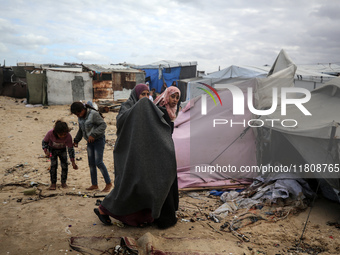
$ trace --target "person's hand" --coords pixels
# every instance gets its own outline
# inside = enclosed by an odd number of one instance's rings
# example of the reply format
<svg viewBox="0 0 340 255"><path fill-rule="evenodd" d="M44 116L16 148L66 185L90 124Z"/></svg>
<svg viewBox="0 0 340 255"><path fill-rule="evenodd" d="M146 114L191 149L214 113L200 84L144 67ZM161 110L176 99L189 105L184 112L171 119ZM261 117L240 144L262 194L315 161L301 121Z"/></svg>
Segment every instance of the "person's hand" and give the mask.
<svg viewBox="0 0 340 255"><path fill-rule="evenodd" d="M95 141L95 138L91 136L88 137L88 142L91 143Z"/></svg>
<svg viewBox="0 0 340 255"><path fill-rule="evenodd" d="M78 143L73 143L73 146L77 148L78 147Z"/></svg>
<svg viewBox="0 0 340 255"><path fill-rule="evenodd" d="M48 149L45 150L45 155L46 157L50 157L50 153Z"/></svg>
<svg viewBox="0 0 340 255"><path fill-rule="evenodd" d="M73 169L77 170L78 168L78 167L75 162L72 162Z"/></svg>

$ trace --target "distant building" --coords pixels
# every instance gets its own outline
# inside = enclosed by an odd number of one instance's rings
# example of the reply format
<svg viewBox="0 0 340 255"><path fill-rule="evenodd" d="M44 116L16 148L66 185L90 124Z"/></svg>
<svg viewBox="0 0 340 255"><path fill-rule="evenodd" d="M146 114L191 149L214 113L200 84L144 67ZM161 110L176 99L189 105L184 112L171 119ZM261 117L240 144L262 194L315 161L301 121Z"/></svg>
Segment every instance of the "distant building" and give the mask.
<svg viewBox="0 0 340 255"><path fill-rule="evenodd" d="M112 103L121 99L127 99L129 96L132 88L133 89L137 83L144 83L145 77L145 72L131 68L121 65L106 65L86 64L82 64L83 71L89 72L92 78L93 90L93 101L97 102L106 101Z"/></svg>

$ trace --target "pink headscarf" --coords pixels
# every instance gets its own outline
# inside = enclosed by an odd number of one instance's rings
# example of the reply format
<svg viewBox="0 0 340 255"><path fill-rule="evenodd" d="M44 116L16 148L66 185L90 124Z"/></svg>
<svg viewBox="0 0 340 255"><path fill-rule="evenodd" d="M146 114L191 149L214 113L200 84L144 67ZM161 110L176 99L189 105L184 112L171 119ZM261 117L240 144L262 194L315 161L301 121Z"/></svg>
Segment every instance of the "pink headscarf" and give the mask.
<svg viewBox="0 0 340 255"><path fill-rule="evenodd" d="M165 106L172 122L174 119L175 121L177 109L177 105L173 107L170 107L169 103L169 99L172 94L179 93L179 98L180 96L180 91L177 87L173 86L170 86L161 94L154 100L154 104L156 105Z"/></svg>

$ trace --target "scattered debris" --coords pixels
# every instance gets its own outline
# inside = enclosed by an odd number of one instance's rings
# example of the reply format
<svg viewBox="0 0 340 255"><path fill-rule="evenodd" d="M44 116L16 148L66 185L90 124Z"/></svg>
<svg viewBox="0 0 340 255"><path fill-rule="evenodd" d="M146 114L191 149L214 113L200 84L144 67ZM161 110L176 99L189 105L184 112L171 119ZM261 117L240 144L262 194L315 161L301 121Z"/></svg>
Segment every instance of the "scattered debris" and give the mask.
<svg viewBox="0 0 340 255"><path fill-rule="evenodd" d="M293 247L288 249L289 252L300 253L305 253L309 254L316 255L318 254L327 251L322 247L317 246L313 245L310 245L306 243L302 242L303 243L296 243Z"/></svg>
<svg viewBox="0 0 340 255"><path fill-rule="evenodd" d="M27 189L23 191L24 195L35 195L36 193L36 188L30 188L32 189Z"/></svg>
<svg viewBox="0 0 340 255"><path fill-rule="evenodd" d="M327 224L329 226L334 226L336 228L340 229L340 223L336 222L332 222L328 221Z"/></svg>

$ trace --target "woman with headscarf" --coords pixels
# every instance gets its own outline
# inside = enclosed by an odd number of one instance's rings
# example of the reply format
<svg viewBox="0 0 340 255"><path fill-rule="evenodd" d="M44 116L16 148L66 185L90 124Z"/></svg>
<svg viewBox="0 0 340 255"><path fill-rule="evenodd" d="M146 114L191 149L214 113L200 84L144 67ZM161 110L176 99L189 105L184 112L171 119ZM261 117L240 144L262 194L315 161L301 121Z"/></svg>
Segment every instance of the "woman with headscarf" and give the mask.
<svg viewBox="0 0 340 255"><path fill-rule="evenodd" d="M99 207L94 209L94 211L100 220L106 225L112 225L110 216L130 226L143 226L147 224L155 223L160 228L166 228L175 225L177 221L176 214L176 210L178 210L178 202L177 169L174 145L171 132L171 127L164 118L164 113L147 98L143 98L148 94L149 90L145 84L138 84L132 91L128 100L121 105L121 109L117 116L117 138L114 150L114 159L115 175L114 188L105 198ZM152 136L157 139L148 139Z"/></svg>
<svg viewBox="0 0 340 255"><path fill-rule="evenodd" d="M178 110L178 105L180 97L180 91L177 87L171 86L170 86L152 102L156 105L164 112L167 121L171 126L173 132L174 123L173 125L173 123L177 116Z"/></svg>

